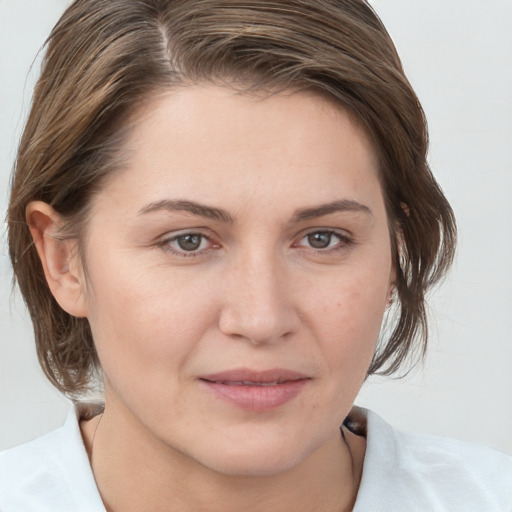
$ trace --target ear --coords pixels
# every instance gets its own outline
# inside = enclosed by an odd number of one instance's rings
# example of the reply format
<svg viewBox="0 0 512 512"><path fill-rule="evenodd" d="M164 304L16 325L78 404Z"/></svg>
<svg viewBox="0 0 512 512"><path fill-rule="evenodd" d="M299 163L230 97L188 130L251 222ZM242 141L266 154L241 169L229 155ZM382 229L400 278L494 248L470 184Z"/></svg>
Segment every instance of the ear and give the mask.
<svg viewBox="0 0 512 512"><path fill-rule="evenodd" d="M393 282L390 282L388 290L387 299L387 306L391 306L393 303L395 299L395 294L396 288L394 280Z"/></svg>
<svg viewBox="0 0 512 512"><path fill-rule="evenodd" d="M387 296L386 300L387 304L388 307L392 305L394 301L395 297L396 287L396 264L393 260L388 283Z"/></svg>
<svg viewBox="0 0 512 512"><path fill-rule="evenodd" d="M392 305L396 298L396 287L397 277L399 262L399 257L396 253L400 254L401 249L403 242L402 229L398 226L396 226L393 236L395 237L394 243L396 247L391 254L391 267L389 279L388 283L387 300L387 305L390 306Z"/></svg>
<svg viewBox="0 0 512 512"><path fill-rule="evenodd" d="M49 204L39 201L33 201L26 207L26 219L43 268L46 280L53 295L60 306L71 315L78 317L87 317L87 310L85 296L85 282L83 270L77 248L77 242L72 240L61 240L58 235L63 222L62 218Z"/></svg>

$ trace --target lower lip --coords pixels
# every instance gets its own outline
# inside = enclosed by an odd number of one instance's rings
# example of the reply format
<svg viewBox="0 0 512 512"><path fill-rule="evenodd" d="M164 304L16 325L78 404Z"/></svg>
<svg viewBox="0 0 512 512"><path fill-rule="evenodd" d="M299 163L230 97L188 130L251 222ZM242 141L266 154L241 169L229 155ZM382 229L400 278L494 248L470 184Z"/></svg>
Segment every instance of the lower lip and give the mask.
<svg viewBox="0 0 512 512"><path fill-rule="evenodd" d="M285 404L297 396L309 379L299 379L268 386L248 385L231 385L201 380L202 384L206 386L212 393L222 400L245 410L256 412L273 409Z"/></svg>

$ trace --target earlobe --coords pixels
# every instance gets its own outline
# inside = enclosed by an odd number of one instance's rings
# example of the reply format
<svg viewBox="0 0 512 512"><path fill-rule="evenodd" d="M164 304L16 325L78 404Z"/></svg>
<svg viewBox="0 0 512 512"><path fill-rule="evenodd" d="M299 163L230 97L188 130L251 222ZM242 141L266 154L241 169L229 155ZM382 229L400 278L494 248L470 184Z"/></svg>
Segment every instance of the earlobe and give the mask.
<svg viewBox="0 0 512 512"><path fill-rule="evenodd" d="M396 297L396 273L397 271L396 266L397 264L393 261L391 270L388 284L387 297L387 305L388 307L392 305Z"/></svg>
<svg viewBox="0 0 512 512"><path fill-rule="evenodd" d="M391 257L391 268L388 287L387 301L387 305L390 306L398 299L397 282L399 271L401 274L400 261L400 255L405 245L404 241L402 228L398 222L397 222L394 229L394 242ZM401 207L408 216L409 214L409 210L406 204L401 202Z"/></svg>
<svg viewBox="0 0 512 512"><path fill-rule="evenodd" d="M388 291L387 301L387 305L390 306L393 304L395 298L395 294L396 288L394 283L392 283L389 288Z"/></svg>
<svg viewBox="0 0 512 512"><path fill-rule="evenodd" d="M26 219L43 268L46 280L55 299L64 310L73 316L86 317L87 311L85 297L85 281L79 255L76 249L76 241L62 239L58 236L60 228L63 223L62 218L49 204L39 201L32 201L26 208Z"/></svg>
<svg viewBox="0 0 512 512"><path fill-rule="evenodd" d="M392 257L393 261L392 262L392 266L389 280L388 295L389 300L389 304L393 303L395 297L397 285L397 275L399 262L398 255L396 258Z"/></svg>

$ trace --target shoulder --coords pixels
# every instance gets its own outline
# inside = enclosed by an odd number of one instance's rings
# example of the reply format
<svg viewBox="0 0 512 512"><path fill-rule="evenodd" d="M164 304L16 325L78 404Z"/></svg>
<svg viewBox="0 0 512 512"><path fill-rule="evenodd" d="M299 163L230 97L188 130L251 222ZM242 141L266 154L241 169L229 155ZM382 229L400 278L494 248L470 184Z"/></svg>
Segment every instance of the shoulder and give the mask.
<svg viewBox="0 0 512 512"><path fill-rule="evenodd" d="M395 429L371 411L363 411L367 419L367 450L360 493L355 511L380 510L408 511L421 509L426 512L482 512L512 512L512 457L486 447L455 440L432 436L403 433Z"/></svg>
<svg viewBox="0 0 512 512"><path fill-rule="evenodd" d="M66 512L73 511L104 512L104 508L98 493L81 436L76 409L71 409L64 426L30 442L0 453L0 508L1 512L36 511Z"/></svg>

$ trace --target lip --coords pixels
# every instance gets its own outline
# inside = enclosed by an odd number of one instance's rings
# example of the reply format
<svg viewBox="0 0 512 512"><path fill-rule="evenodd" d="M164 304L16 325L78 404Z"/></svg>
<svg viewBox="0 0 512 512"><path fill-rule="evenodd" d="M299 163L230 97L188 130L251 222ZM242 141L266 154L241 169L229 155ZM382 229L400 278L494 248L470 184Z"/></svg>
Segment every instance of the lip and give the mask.
<svg viewBox="0 0 512 512"><path fill-rule="evenodd" d="M293 399L311 379L306 375L299 372L278 368L262 371L258 371L245 368L241 368L218 373L201 376L198 381L218 398L244 410L256 412L273 409L283 405Z"/></svg>

